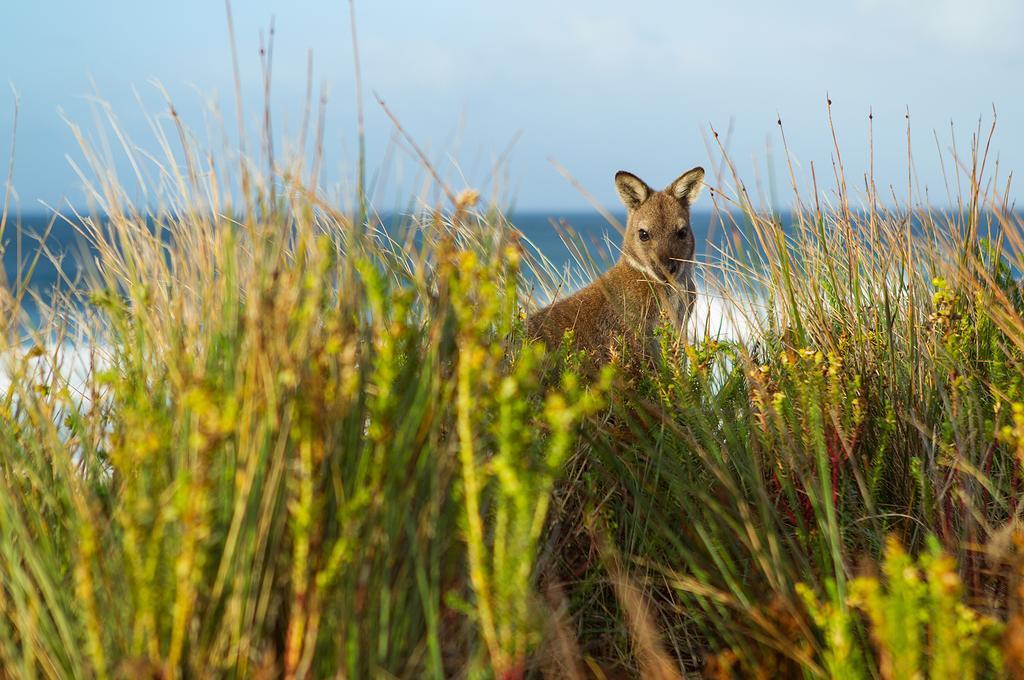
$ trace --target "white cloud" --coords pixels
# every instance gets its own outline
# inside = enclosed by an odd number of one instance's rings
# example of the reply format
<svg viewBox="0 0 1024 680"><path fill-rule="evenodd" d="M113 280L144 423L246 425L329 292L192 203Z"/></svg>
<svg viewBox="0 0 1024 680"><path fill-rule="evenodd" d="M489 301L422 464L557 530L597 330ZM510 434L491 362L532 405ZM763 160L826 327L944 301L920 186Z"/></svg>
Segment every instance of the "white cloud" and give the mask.
<svg viewBox="0 0 1024 680"><path fill-rule="evenodd" d="M464 56L450 46L427 38L397 41L387 36L381 37L374 36L363 40L361 59L368 85L385 93L404 90L435 92L448 90L458 85L463 85L473 72L466 68Z"/></svg>
<svg viewBox="0 0 1024 680"><path fill-rule="evenodd" d="M876 12L902 29L925 38L933 40L947 47L969 53L1019 55L1023 53L1021 31L1024 27L1024 3L1018 0L924 0L861 0L861 9Z"/></svg>

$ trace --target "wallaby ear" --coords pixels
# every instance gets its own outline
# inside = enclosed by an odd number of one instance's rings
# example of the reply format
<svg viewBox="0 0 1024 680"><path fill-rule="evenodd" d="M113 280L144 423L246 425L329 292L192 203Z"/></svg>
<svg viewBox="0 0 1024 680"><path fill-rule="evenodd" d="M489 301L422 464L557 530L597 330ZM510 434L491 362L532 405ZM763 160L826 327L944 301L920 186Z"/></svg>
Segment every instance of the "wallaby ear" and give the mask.
<svg viewBox="0 0 1024 680"><path fill-rule="evenodd" d="M666 191L681 202L687 205L692 205L697 200L704 186L703 180L705 173L704 169L698 166L686 172L673 182Z"/></svg>
<svg viewBox="0 0 1024 680"><path fill-rule="evenodd" d="M652 191L648 185L636 176L626 171L618 171L615 176L615 185L621 200L626 207L631 210L637 207L649 197Z"/></svg>

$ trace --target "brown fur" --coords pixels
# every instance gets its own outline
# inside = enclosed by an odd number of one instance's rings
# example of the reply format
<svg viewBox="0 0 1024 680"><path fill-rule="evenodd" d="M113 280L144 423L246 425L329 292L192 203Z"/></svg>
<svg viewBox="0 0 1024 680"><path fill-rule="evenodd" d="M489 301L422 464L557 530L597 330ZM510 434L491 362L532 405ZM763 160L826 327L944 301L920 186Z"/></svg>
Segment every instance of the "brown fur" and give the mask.
<svg viewBox="0 0 1024 680"><path fill-rule="evenodd" d="M704 171L698 167L685 173L662 191L655 191L634 175L621 171L615 177L618 193L627 209L627 221L621 256L617 264L591 284L565 299L556 302L532 315L526 323L528 337L541 340L550 347L557 346L568 330L573 330L576 345L607 361L620 337L642 353L650 354L656 350L652 334L664 315L681 330L687 321L696 293L692 272L695 243L690 223L689 207L702 190Z"/></svg>

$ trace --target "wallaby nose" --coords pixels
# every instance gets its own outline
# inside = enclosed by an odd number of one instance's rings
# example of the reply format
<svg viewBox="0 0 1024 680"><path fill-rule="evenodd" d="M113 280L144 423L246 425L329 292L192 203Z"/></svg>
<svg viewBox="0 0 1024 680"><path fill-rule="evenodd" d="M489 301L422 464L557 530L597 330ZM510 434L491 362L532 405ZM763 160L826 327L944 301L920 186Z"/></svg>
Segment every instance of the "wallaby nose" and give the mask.
<svg viewBox="0 0 1024 680"><path fill-rule="evenodd" d="M666 268L670 274L675 275L679 268L679 262L673 259L666 262Z"/></svg>

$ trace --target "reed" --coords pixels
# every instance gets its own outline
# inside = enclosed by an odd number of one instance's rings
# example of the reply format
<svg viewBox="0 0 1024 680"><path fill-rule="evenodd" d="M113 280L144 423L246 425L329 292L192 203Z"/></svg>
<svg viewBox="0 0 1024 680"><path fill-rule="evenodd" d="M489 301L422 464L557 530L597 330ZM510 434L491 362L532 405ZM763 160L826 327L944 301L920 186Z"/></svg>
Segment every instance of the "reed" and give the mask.
<svg viewBox="0 0 1024 680"><path fill-rule="evenodd" d="M318 185L320 151L311 158L224 156L199 147L183 121L173 115L153 122L159 156L122 146L143 193L127 185L80 131L82 174L96 213L54 216L72 222L97 255L90 277L62 282L33 324L21 310L32 267L0 289L9 317L2 351L8 377L0 396L0 677L426 677L630 673L672 677L696 670L719 676L962 677L1008 674L1021 665L1019 496L1024 447L1024 303L1017 280L1024 251L1024 222L1008 206L1001 178L986 176L988 140L980 132L966 158L953 158L966 188L954 211L882 203L870 175L858 200L837 171L834 208L804 203L794 176L792 225L754 206L723 150L713 188L725 245L702 261L705 295L718 295L749 331L742 337L678 337L665 326L657 368L627 371L628 349L597 374L566 344L549 351L521 340L532 289L558 291L561 275L474 191L442 190L446 203L384 225L361 180L352 215L334 208Z"/></svg>

